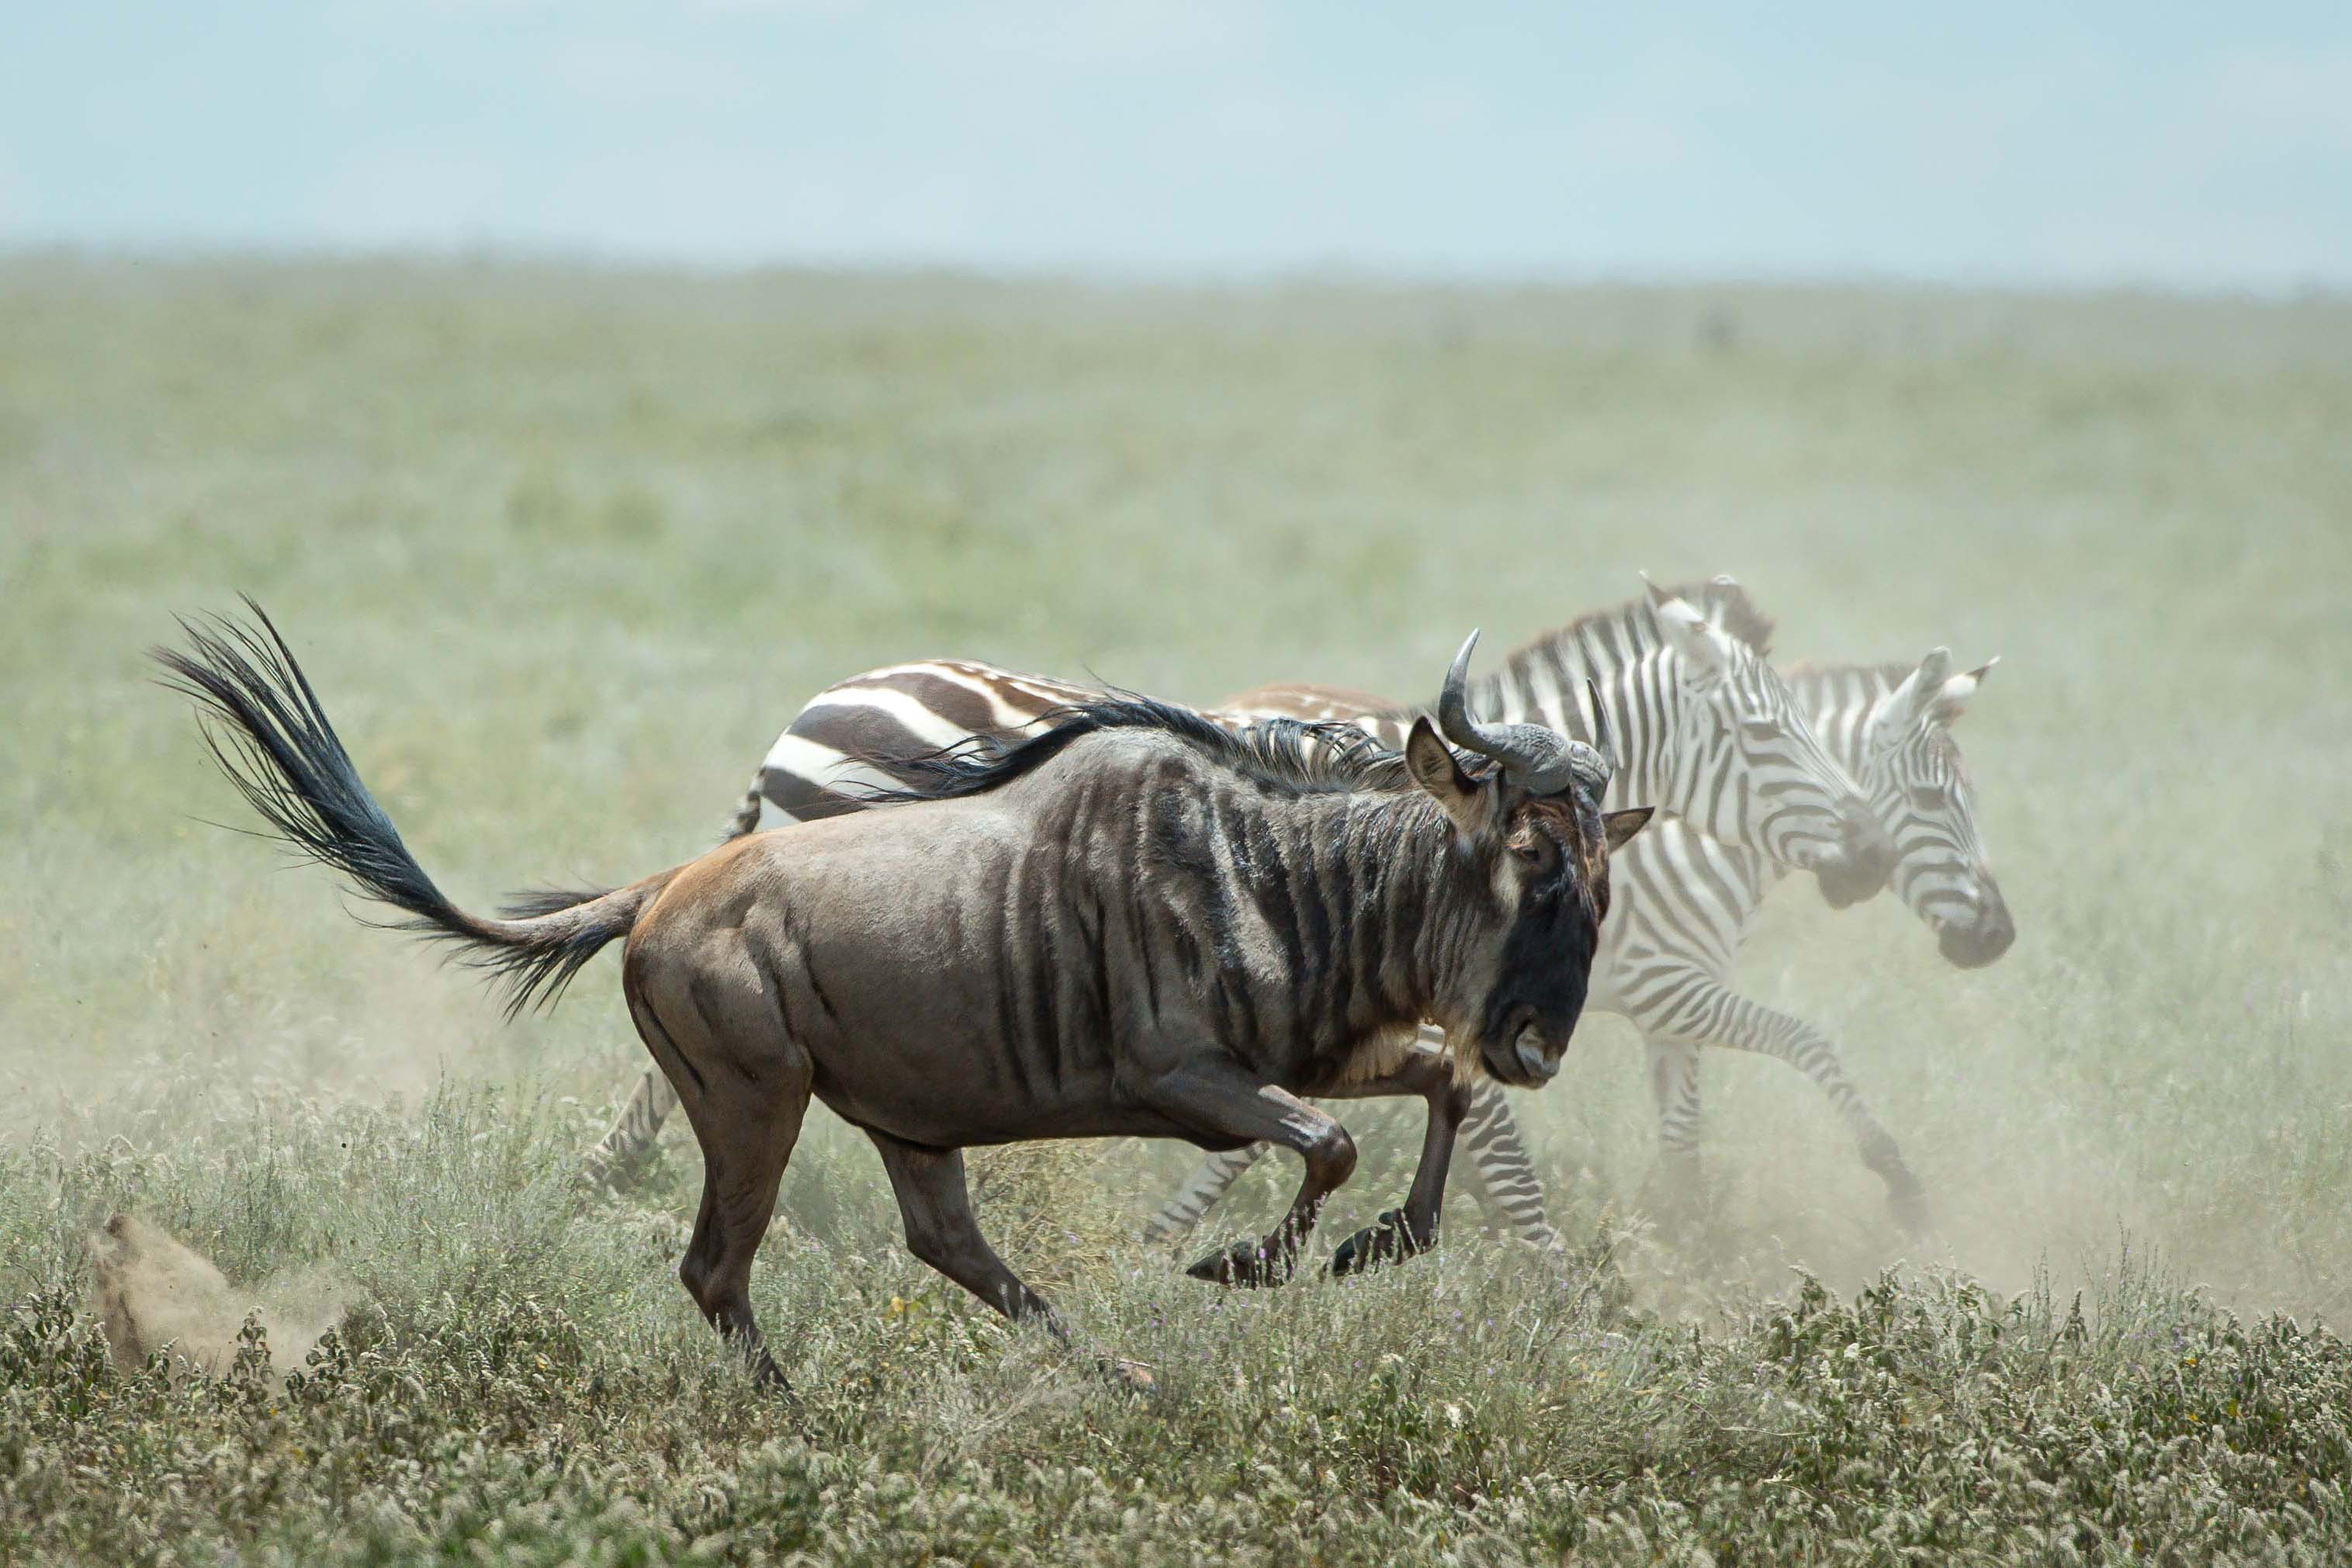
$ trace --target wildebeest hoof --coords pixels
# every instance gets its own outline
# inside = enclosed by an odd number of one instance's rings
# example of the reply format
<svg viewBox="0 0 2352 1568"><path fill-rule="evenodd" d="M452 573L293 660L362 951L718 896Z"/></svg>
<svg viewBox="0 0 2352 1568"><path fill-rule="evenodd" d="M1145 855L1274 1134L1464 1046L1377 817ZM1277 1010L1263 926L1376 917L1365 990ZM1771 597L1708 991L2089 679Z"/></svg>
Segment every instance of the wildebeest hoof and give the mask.
<svg viewBox="0 0 2352 1568"><path fill-rule="evenodd" d="M751 1366L754 1386L761 1394L776 1398L788 1407L797 1410L801 1405L799 1396L771 1356L763 1350L757 1352Z"/></svg>
<svg viewBox="0 0 2352 1568"><path fill-rule="evenodd" d="M1406 1225L1401 1210L1384 1211L1373 1226L1363 1228L1346 1239L1336 1250L1329 1264L1329 1273L1336 1278L1362 1271L1377 1265L1402 1260L1426 1249L1431 1240L1413 1238Z"/></svg>
<svg viewBox="0 0 2352 1568"><path fill-rule="evenodd" d="M1291 1260L1269 1254L1260 1244L1243 1241L1223 1251L1206 1256L1186 1270L1191 1277L1213 1283L1255 1288L1276 1286L1287 1281L1294 1268Z"/></svg>

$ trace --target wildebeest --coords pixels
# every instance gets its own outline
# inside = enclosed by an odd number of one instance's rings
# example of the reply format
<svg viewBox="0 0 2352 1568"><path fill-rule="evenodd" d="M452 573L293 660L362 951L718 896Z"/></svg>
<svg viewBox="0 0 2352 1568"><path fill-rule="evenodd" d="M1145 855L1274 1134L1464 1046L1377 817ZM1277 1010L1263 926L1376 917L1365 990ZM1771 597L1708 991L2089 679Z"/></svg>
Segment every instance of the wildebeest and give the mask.
<svg viewBox="0 0 2352 1568"><path fill-rule="evenodd" d="M1300 1155L1305 1179L1276 1229L1195 1270L1230 1283L1286 1280L1321 1207L1356 1163L1348 1132L1300 1096L1419 1092L1431 1103L1430 1128L1404 1215L1404 1238L1433 1236L1451 1147L1476 1066L1515 1085L1549 1079L1579 1017L1607 897L1607 856L1649 813L1598 811L1612 768L1604 751L1537 726L1476 724L1463 701L1472 636L1450 669L1438 709L1445 737L1494 764L1474 775L1425 717L1393 753L1355 730L1279 720L1230 733L1186 710L1126 695L1082 703L1034 737L953 747L908 770L905 805L731 841L697 860L613 891L533 894L492 919L461 911L427 877L362 782L289 650L251 601L257 629L222 619L188 627L190 652L158 651L174 683L221 725L206 735L232 781L281 837L506 980L515 1007L554 996L601 947L625 937L622 990L639 1034L682 1102L705 1158L704 1196L679 1275L709 1322L746 1354L762 1383L784 1382L761 1339L748 1292L751 1268L812 1094L866 1132L881 1155L916 1255L1009 1317L1059 1322L981 1236L968 1200L961 1150L1005 1142L1119 1134L1177 1137L1214 1151L1269 1140ZM1412 1049L1423 1019L1444 1030L1452 1061Z"/></svg>

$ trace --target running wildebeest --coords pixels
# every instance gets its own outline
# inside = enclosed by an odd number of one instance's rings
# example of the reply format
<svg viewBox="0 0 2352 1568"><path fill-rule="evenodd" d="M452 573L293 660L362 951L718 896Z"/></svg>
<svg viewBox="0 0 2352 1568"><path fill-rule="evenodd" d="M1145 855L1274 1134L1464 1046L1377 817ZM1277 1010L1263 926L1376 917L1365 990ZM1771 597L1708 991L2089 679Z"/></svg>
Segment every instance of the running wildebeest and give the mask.
<svg viewBox="0 0 2352 1568"><path fill-rule="evenodd" d="M625 937L622 990L641 1038L682 1101L706 1161L704 1196L679 1275L709 1322L747 1355L761 1382L783 1385L751 1309L749 1274L812 1094L868 1134L885 1164L914 1254L1010 1318L1035 1318L1066 1340L1051 1308L1007 1269L978 1230L967 1195L962 1149L1016 1141L1113 1135L1169 1136L1217 1151L1268 1140L1301 1155L1305 1180L1275 1232L1197 1264L1193 1272L1228 1283L1274 1284L1288 1278L1325 1198L1352 1173L1355 1147L1342 1125L1301 1097L1422 1093L1431 1120L1398 1239L1360 1234L1342 1252L1360 1260L1433 1237L1452 1145L1476 1068L1516 1086L1549 1080L1579 1018L1607 898L1607 855L1647 821L1647 809L1600 814L1612 768L1604 726L1590 746L1537 726L1478 724L1463 698L1474 632L1447 674L1436 727L1421 718L1397 754L1354 729L1280 720L1231 733L1186 710L1129 695L1080 703L1035 737L953 747L911 769L905 805L734 840L692 862L613 891L531 894L495 919L461 911L426 876L365 787L285 643L249 599L258 629L223 620L186 626L192 651L157 653L175 685L200 703L215 755L244 796L288 842L408 916L402 927L457 943L508 985L513 1008L553 998L603 946ZM1445 1030L1446 1056L1413 1051L1423 1019ZM1474 776L1446 739L1492 763Z"/></svg>

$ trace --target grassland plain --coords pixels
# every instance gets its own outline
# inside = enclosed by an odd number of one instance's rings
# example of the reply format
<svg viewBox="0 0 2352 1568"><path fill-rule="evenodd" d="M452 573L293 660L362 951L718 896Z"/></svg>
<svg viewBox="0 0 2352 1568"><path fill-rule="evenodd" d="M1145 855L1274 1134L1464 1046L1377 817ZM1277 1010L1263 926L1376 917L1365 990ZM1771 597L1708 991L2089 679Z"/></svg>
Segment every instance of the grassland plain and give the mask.
<svg viewBox="0 0 2352 1568"><path fill-rule="evenodd" d="M800 275L679 277L508 265L177 263L20 256L0 267L0 1558L28 1561L761 1560L1611 1562L2340 1560L2352 1547L2352 1362L2327 1327L2352 1309L2352 306L2139 298L1738 288L1451 291L1337 284L1185 290ZM1124 1238L1184 1152L1121 1145L1005 1152L983 1166L982 1218L1087 1330L1161 1368L1163 1398L1132 1402L979 1311L908 1258L863 1141L820 1116L802 1146L754 1288L807 1402L797 1416L751 1395L673 1281L699 1164L681 1142L626 1199L582 1203L570 1163L643 1062L600 965L556 1014L505 1027L463 974L348 921L328 880L197 820L246 821L141 655L183 613L253 592L279 620L420 859L465 903L533 881L631 877L702 848L803 695L871 663L951 652L1202 699L1280 674L1414 694L1473 623L1498 648L1635 589L1634 575L1738 574L1781 621L1781 657L2004 656L1962 733L2021 940L1995 968L1961 975L1891 900L1835 915L1802 886L1782 889L1743 966L1747 988L1828 1029L1932 1189L1936 1239L1906 1246L1823 1105L1785 1069L1710 1057L1708 1213L1667 1233L1641 1218L1653 1134L1632 1031L1590 1019L1561 1082L1523 1103L1577 1254L1549 1261L1480 1239L1465 1206L1441 1256L1352 1286L1218 1296ZM255 1295L331 1275L357 1303L297 1381L117 1374L87 1309L92 1230L117 1208L176 1230ZM1403 1118L1360 1113L1367 1163L1330 1220L1335 1236L1393 1197L1411 1151ZM1265 1170L1220 1223L1260 1219L1286 1171Z"/></svg>

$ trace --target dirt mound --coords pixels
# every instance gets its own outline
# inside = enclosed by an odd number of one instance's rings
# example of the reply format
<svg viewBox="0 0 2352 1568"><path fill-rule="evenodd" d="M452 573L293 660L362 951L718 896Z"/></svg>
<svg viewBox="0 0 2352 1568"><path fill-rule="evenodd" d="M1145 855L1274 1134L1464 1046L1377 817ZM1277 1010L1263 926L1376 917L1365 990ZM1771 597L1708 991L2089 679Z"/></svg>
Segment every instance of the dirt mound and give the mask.
<svg viewBox="0 0 2352 1568"><path fill-rule="evenodd" d="M277 1376L299 1368L318 1339L341 1318L352 1293L344 1282L313 1274L278 1276L253 1287L233 1287L214 1263L167 1232L129 1215L117 1214L92 1240L96 1308L117 1364L128 1371L139 1367L154 1353L168 1351L177 1362L210 1376L224 1374L234 1364L247 1313L258 1312Z"/></svg>

